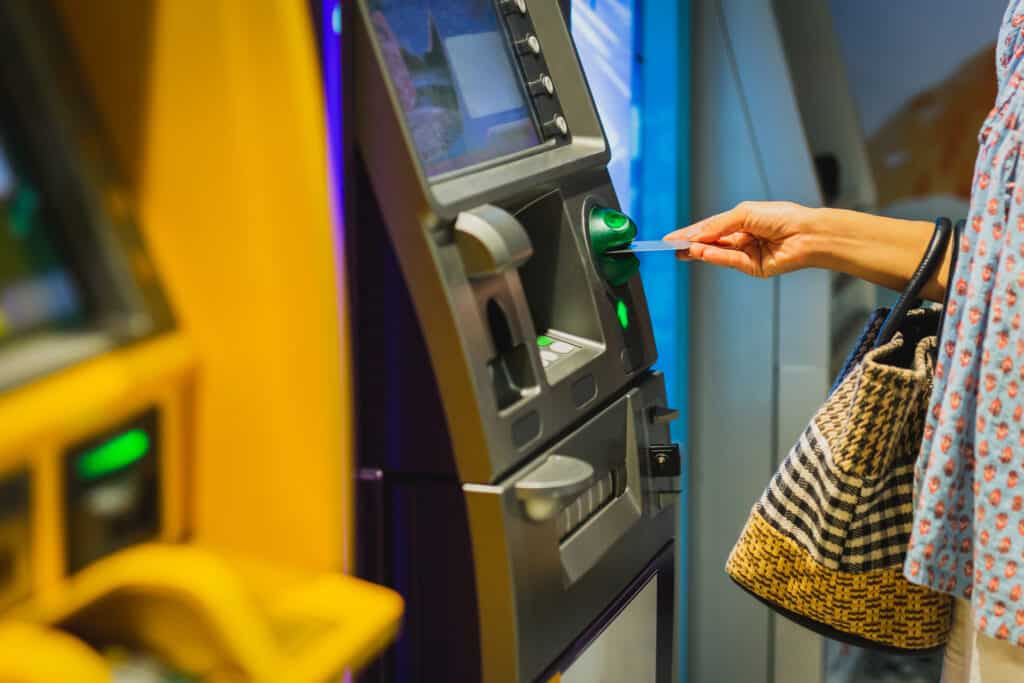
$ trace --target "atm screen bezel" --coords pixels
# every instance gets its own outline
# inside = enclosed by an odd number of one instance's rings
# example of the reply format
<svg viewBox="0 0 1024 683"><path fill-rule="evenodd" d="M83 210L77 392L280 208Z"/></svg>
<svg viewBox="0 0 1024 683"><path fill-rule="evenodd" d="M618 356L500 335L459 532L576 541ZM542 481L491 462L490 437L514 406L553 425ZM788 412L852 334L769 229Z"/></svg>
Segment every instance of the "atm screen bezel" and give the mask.
<svg viewBox="0 0 1024 683"><path fill-rule="evenodd" d="M144 284L138 276L138 269L152 270L127 203L128 194L115 174L102 132L58 22L50 9L34 3L0 3L0 125L17 132L17 144L37 175L41 193L59 219L54 227L89 310L86 324L73 331L55 333L29 333L0 349L0 390L9 389L117 347L174 327L167 300L155 279Z"/></svg>
<svg viewBox="0 0 1024 683"><path fill-rule="evenodd" d="M506 196L511 196L581 169L605 166L611 157L605 133L564 16L556 0L526 0L527 9L546 58L548 69L555 84L569 131L569 140L558 145L549 140L515 153L433 177L427 177L406 122L404 112L390 78L385 77L383 87L400 129L406 156L414 162L416 176L427 200L437 215L450 218L460 211ZM357 0L362 27L362 35L366 36L379 74L386 75L388 71L371 22L369 0ZM517 77L523 77L517 68Z"/></svg>

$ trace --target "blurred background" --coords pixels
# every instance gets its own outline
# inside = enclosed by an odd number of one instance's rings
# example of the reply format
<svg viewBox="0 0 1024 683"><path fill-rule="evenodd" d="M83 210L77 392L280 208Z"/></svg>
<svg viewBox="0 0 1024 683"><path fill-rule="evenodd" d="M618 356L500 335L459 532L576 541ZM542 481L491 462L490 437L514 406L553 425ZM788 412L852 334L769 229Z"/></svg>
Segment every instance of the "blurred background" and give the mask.
<svg viewBox="0 0 1024 683"><path fill-rule="evenodd" d="M821 401L869 313L896 295L842 275L808 270L765 282L652 253L620 271L595 250L597 230L636 229L630 238L649 240L745 200L786 200L923 220L966 216L979 128L995 99L995 43L1006 0L459 0L14 0L0 5L0 681L656 681L780 683L939 682L942 653L892 656L826 640L769 611L733 584L722 568L751 507Z"/></svg>

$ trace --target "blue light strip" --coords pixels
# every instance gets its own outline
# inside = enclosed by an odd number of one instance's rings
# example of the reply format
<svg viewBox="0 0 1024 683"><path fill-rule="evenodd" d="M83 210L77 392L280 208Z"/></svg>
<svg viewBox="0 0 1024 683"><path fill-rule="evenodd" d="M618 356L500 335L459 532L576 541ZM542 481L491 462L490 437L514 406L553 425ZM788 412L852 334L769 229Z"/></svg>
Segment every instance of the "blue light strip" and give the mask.
<svg viewBox="0 0 1024 683"><path fill-rule="evenodd" d="M330 184L340 248L343 244L344 226L343 222L344 174L343 129L343 107L341 49L342 34L343 30L341 0L322 0L321 33L327 132L329 150L328 159L331 177Z"/></svg>
<svg viewBox="0 0 1024 683"><path fill-rule="evenodd" d="M345 256L344 205L345 193L344 172L345 150L342 64L343 14L341 0L322 0L320 22L324 85L325 121L328 149L328 191L332 205L332 213L335 229L334 236L337 272L340 279L345 277ZM354 540L347 535L343 540L343 571L348 572L353 568L348 565ZM344 292L347 285L344 281L339 281L339 291ZM347 338L343 330L342 343L346 343ZM339 320L347 320L347 315L341 315ZM346 305L343 298L340 306Z"/></svg>
<svg viewBox="0 0 1024 683"><path fill-rule="evenodd" d="M689 0L636 0L638 6L640 91L639 98L641 148L639 158L642 193L638 213L643 239L657 239L673 228L687 223L690 217L690 80L691 33ZM651 306L659 352L659 365L666 370L670 405L679 408L683 417L672 426L673 438L686 449L689 435L689 326L688 322L689 268L670 259L649 258L643 269L647 292L658 292L660 296L652 297ZM688 460L684 457L679 504L681 517L677 539L679 582L678 654L680 681L686 681L688 654L687 604L688 574L688 521L690 475Z"/></svg>
<svg viewBox="0 0 1024 683"><path fill-rule="evenodd" d="M571 28L581 62L603 123L611 154L608 170L623 211L633 214L636 210L638 197L634 194L639 185L633 176L636 169L635 161L639 152L639 141L637 137L636 113L637 71L635 67L636 41L635 0L571 0Z"/></svg>
<svg viewBox="0 0 1024 683"><path fill-rule="evenodd" d="M623 209L638 219L641 239L658 239L672 229L687 222L690 212L689 82L690 74L690 0L572 0L572 33L609 142L611 157L609 172ZM684 417L673 426L673 438L685 447L688 439L689 335L687 308L689 297L689 271L670 258L648 257L642 270L659 356L657 367L666 371L669 404L680 409ZM689 469L684 459L680 500L681 517L678 534L680 587L679 658L681 679L685 681L687 656L686 590L688 583L687 546Z"/></svg>

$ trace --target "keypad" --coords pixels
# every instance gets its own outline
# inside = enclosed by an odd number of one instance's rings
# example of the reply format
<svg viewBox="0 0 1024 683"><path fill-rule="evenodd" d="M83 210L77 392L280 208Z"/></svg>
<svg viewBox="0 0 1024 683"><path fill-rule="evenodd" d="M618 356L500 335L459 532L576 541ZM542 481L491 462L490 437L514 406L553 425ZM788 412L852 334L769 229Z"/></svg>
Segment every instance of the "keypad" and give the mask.
<svg viewBox="0 0 1024 683"><path fill-rule="evenodd" d="M564 360L581 349L581 347L577 345L554 336L550 333L538 337L537 343L540 350L540 356L543 367L547 368L554 364Z"/></svg>

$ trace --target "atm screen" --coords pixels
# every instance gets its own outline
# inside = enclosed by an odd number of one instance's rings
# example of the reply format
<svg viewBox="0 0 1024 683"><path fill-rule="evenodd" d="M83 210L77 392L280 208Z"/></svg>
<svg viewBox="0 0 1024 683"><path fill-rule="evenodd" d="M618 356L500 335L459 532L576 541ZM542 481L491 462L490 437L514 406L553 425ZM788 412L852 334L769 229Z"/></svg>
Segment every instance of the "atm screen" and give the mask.
<svg viewBox="0 0 1024 683"><path fill-rule="evenodd" d="M428 176L434 176L484 162L538 145L541 141L526 94L497 15L492 0L371 0L372 19L379 44L421 161Z"/></svg>
<svg viewBox="0 0 1024 683"><path fill-rule="evenodd" d="M40 191L17 164L0 136L0 348L30 332L76 325L82 323L84 310L83 298L46 215Z"/></svg>

